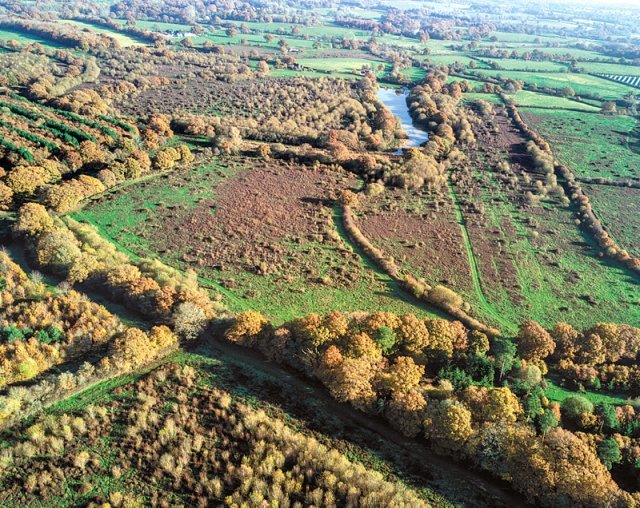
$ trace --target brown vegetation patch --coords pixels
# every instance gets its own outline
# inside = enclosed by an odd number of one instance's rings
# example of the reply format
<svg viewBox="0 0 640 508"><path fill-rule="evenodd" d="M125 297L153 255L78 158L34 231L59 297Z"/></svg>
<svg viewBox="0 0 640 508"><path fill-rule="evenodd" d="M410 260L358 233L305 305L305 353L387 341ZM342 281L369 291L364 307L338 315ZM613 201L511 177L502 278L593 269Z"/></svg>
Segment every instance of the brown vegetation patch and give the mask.
<svg viewBox="0 0 640 508"><path fill-rule="evenodd" d="M313 83L305 84L301 79L245 79L228 83L201 77L191 77L166 86L151 88L137 94L134 101L127 98L115 103L116 107L126 114L137 115L144 115L160 113L173 114L178 111L197 113L214 113L226 116L232 115L236 116L260 117L261 115L274 116L284 119L291 115L293 111L300 112L315 104L319 109L322 102L326 104L339 95L352 96L350 85L340 80L334 80L323 86L317 86ZM172 73L169 68L162 75ZM294 97L305 100L297 102Z"/></svg>
<svg viewBox="0 0 640 508"><path fill-rule="evenodd" d="M398 264L411 267L415 276L423 277L430 283L439 283L447 285L457 291L469 292L472 288L469 266L459 225L456 223L451 203L446 198L439 198L440 204L437 211L435 205L428 197L416 195L408 196L405 191L394 191L388 190L385 198L373 198L366 200L363 207L365 213L358 217L358 222L364 234L375 244L393 256ZM416 210L412 208L418 203L421 208Z"/></svg>
<svg viewBox="0 0 640 508"><path fill-rule="evenodd" d="M477 126L474 130L478 142L478 146L490 148L503 153L508 153L512 163L522 170L531 169L532 165L531 155L527 151L526 140L508 116L503 108L496 108L496 114L491 118L493 123L493 129L483 126Z"/></svg>
<svg viewBox="0 0 640 508"><path fill-rule="evenodd" d="M239 171L237 175L221 183L216 190L216 197L202 202L186 214L176 214L169 210L159 211L158 216L164 227L155 234L153 244L157 250L178 250L185 253L182 260L212 269L247 269L261 273L270 273L274 271L294 272L295 260L303 256L311 243L326 243L338 245L336 240L327 236L330 226L330 199L342 188L354 185L354 180L345 173L326 167L316 169L270 161L256 163L251 169Z"/></svg>

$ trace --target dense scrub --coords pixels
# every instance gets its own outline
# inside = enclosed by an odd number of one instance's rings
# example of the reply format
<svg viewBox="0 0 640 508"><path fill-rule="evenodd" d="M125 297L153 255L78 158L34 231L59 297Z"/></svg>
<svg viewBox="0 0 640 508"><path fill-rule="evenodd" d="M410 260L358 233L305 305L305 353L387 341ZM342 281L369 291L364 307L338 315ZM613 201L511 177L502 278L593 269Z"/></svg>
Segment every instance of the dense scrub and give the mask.
<svg viewBox="0 0 640 508"><path fill-rule="evenodd" d="M429 506L416 493L396 482L385 480L382 475L351 461L339 452L290 427L282 420L233 400L229 393L198 383L199 373L191 367L173 364L159 368L138 382L115 390L112 403L89 406L79 412L39 418L30 425L13 445L3 450L0 479L3 486L2 501L6 506L26 505L35 502L81 502L97 507L108 501L113 506L128 506L132 503L179 506L198 506L276 503L282 506L322 505L335 506ZM68 485L82 485L75 493L69 494Z"/></svg>

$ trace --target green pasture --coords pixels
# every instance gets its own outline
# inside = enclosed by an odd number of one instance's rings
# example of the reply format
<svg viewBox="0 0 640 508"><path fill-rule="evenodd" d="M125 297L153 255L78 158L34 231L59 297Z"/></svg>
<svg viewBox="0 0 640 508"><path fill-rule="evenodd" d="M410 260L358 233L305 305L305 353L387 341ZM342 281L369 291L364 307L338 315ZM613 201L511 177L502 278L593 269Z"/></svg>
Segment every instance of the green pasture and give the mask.
<svg viewBox="0 0 640 508"><path fill-rule="evenodd" d="M592 391L575 391L562 387L548 379L546 380L548 387L545 391L545 396L552 402L557 402L562 403L566 398L578 396L583 397L595 405L601 403L613 405L623 405L628 404L629 400L625 396Z"/></svg>
<svg viewBox="0 0 640 508"><path fill-rule="evenodd" d="M487 76L518 80L541 87L548 87L558 89L562 89L569 86L579 95L585 94L596 95L605 100L613 100L621 98L634 89L628 86L591 75L574 73L552 73L517 71L489 70L477 69L476 70Z"/></svg>
<svg viewBox="0 0 640 508"><path fill-rule="evenodd" d="M481 57L483 61L497 65L505 70L526 71L537 71L560 72L566 71L568 67L566 65L556 62L527 60L511 58L489 58Z"/></svg>
<svg viewBox="0 0 640 508"><path fill-rule="evenodd" d="M514 203L491 173L486 171L476 176L485 185L478 185L480 193L476 199L485 206L487 230L497 232L496 238L502 238L502 246L486 255L476 257L486 297L501 317L517 324L531 318L549 328L559 321L569 322L580 329L604 321L634 324L640 323L640 307L638 303L638 277L608 258L599 256L600 251L591 238L574 225L574 212L556 202L544 202L532 209L523 209ZM517 300L512 300L504 283L493 284L486 274L495 269L499 257L508 260L514 266L517 283ZM474 234L470 238L473 245Z"/></svg>
<svg viewBox="0 0 640 508"><path fill-rule="evenodd" d="M526 120L534 130L550 143L557 158L571 169L577 177L628 178L638 177L638 167L640 167L640 153L637 136L633 133L638 123L633 117L621 115L609 115L581 112L558 110L543 111L538 109L521 108Z"/></svg>
<svg viewBox="0 0 640 508"><path fill-rule="evenodd" d="M633 256L640 257L640 212L640 189L611 186L607 185L582 183L583 188L591 203L599 219L617 244L628 251ZM640 173L636 176L640 179Z"/></svg>
<svg viewBox="0 0 640 508"><path fill-rule="evenodd" d="M640 66L636 65L630 65L615 63L591 62L578 62L578 68L583 69L588 73L603 74L626 75L631 75L636 76L640 75Z"/></svg>
<svg viewBox="0 0 640 508"><path fill-rule="evenodd" d="M525 90L521 90L515 94L511 94L506 96L513 98L519 106L526 107L550 109L550 110L567 109L577 109L596 113L600 112L600 108L592 105L561 97Z"/></svg>
<svg viewBox="0 0 640 508"><path fill-rule="evenodd" d="M0 29L0 40L6 41L13 40L23 45L36 43L56 49L66 47L61 44L55 42L40 38L33 34L16 30Z"/></svg>
<svg viewBox="0 0 640 508"><path fill-rule="evenodd" d="M378 70L378 66L383 66L386 70L390 64L382 61L363 58L301 58L296 60L299 65L320 71L343 73L348 73L361 70L365 66Z"/></svg>

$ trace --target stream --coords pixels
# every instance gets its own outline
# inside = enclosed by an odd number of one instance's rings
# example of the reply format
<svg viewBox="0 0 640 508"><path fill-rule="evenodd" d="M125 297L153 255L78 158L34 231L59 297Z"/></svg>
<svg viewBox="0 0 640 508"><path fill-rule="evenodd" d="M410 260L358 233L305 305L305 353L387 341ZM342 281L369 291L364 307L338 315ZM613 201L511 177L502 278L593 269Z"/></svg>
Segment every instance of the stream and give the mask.
<svg viewBox="0 0 640 508"><path fill-rule="evenodd" d="M401 149L397 153L401 153L403 148L419 146L423 143L428 140L428 133L421 128L415 125L410 115L409 108L406 101L409 91L403 90L399 93L400 89L380 88L377 94L377 98L393 113L393 115L400 119L402 128L409 138L403 144Z"/></svg>

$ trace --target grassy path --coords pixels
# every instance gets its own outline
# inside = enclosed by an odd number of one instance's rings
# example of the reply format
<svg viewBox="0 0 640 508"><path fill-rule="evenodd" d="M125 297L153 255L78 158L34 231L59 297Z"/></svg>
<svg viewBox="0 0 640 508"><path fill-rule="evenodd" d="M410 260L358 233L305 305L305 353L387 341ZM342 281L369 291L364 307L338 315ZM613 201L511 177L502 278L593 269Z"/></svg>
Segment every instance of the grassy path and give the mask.
<svg viewBox="0 0 640 508"><path fill-rule="evenodd" d="M467 252L474 288L480 303L487 316L491 318L502 326L506 330L513 330L513 324L503 318L489 302L484 292L476 259L464 217L453 185L449 175L447 178L447 184L454 207L457 222L462 232L464 245Z"/></svg>

